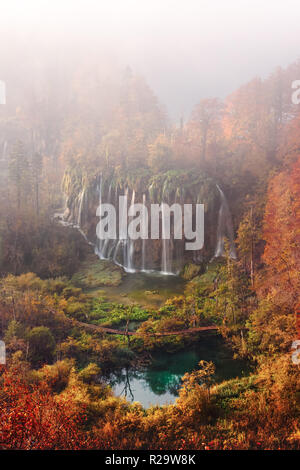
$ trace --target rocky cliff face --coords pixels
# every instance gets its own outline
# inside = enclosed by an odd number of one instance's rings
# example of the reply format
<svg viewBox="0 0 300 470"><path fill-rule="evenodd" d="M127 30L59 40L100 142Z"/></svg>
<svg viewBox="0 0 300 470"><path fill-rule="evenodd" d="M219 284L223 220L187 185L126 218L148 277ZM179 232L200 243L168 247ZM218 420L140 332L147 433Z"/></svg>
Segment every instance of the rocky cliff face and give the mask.
<svg viewBox="0 0 300 470"><path fill-rule="evenodd" d="M146 271L159 271L166 274L178 274L186 263L205 264L214 256L222 256L224 252L224 239L229 238L231 256L235 257L231 216L226 198L223 192L213 179L204 174L200 174L196 172L175 170L152 176L146 169L124 174L120 170L108 171L88 176L80 171L73 169L67 171L64 176L63 187L66 197L66 210L61 218L63 223L72 225L78 228L89 243L93 244L96 254L102 259L110 259L124 268L127 272ZM171 219L171 239L167 240L159 239L113 239L99 240L96 235L96 227L100 219L96 214L97 208L104 203L109 203L116 207L117 221L124 215L119 213L118 204L119 196L127 196L128 208L131 204L142 203L147 207L150 215L150 204L157 204L166 203L170 205L177 203L183 208L183 204L204 204L205 212L205 236L203 249L195 251L189 251L185 249L185 239L174 239L173 223Z"/></svg>

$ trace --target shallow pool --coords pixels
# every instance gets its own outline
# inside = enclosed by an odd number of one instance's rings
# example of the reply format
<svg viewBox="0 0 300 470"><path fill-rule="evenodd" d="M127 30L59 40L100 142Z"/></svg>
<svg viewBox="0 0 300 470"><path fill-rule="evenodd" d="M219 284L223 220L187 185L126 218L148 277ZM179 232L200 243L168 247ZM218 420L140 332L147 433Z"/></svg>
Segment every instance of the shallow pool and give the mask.
<svg viewBox="0 0 300 470"><path fill-rule="evenodd" d="M240 377L249 373L250 367L245 361L238 359L233 359L233 353L224 343L221 337L217 336L202 337L196 346L192 347L187 350L178 352L172 354L163 352L154 354L152 363L147 367L142 370L137 371L123 369L120 373L112 375L109 381L115 394L119 396L124 396L131 401L138 401L146 408L153 404L163 405L173 403L178 395L178 391L181 382L181 378L185 373L197 368L199 360L213 361L216 367L215 380L218 382L231 378Z"/></svg>

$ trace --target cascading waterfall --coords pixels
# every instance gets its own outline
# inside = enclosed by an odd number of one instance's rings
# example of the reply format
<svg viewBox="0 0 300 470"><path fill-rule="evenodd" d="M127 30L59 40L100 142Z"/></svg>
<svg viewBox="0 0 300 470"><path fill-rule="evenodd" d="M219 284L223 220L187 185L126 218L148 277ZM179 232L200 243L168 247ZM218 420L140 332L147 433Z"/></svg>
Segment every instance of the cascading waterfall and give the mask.
<svg viewBox="0 0 300 470"><path fill-rule="evenodd" d="M104 241L102 250L101 252L103 259L108 259L107 251L110 243L113 240L111 240L107 238ZM111 182L109 187L108 194L108 201L107 201L110 205L112 202L111 198L112 190L112 184Z"/></svg>
<svg viewBox="0 0 300 470"><path fill-rule="evenodd" d="M124 247L126 247L126 265L124 265L124 269L128 272L132 273L136 272L135 268L134 267L133 257L134 253L134 240L133 240L127 235L126 244L125 242ZM135 190L132 191L131 205L135 205Z"/></svg>
<svg viewBox="0 0 300 470"><path fill-rule="evenodd" d="M83 204L85 196L85 188L83 188L80 194L79 198L78 211L77 224L79 228L81 227L82 217L82 212Z"/></svg>
<svg viewBox="0 0 300 470"><path fill-rule="evenodd" d="M175 259L177 262L175 266L173 266L174 263L172 262L172 273L176 275L178 275L180 272L183 266L184 252L184 243L180 240L173 240L172 259L176 258ZM180 204L181 207L184 212L184 201L183 201L181 196L178 196L178 194L176 191L175 198L175 204ZM180 223L182 225L182 221L175 221L174 219L174 228L176 223ZM184 231L184 227L182 226L182 231Z"/></svg>
<svg viewBox="0 0 300 470"><path fill-rule="evenodd" d="M67 192L66 209L64 214L55 214L62 224L76 227L90 244L94 246L95 252L100 259L110 259L129 273L140 272L160 272L165 275L178 274L185 262L204 263L214 252L214 257L223 256L225 251L225 238L229 239L230 256L235 259L236 255L234 243L234 235L231 215L227 201L222 189L207 177L197 180L191 187L180 186L181 182L171 175L167 175L165 180L152 180L151 184L139 193L125 185L123 179L117 180L113 176L108 178L99 175L94 187L94 192L84 183L86 178L82 178L82 184L80 190L76 188L71 189L67 179ZM92 231L94 222L92 208L107 202L114 205L117 210L117 224L123 226L129 224L133 218L131 216L127 222L127 207L118 210L119 195L131 198L128 206L140 201L148 210L149 217L151 204L159 204L166 201L170 206L174 203L179 204L184 212L184 203L203 202L211 216L206 219L208 225L208 234L204 249L196 252L185 252L185 239L178 240L173 237L174 222L183 223L178 220L171 223L171 239L166 239L166 225L165 217L167 208L163 203L161 207L161 214L163 237L159 240L144 239L132 240L126 233L124 238L120 238L120 232L117 239L100 239L94 238L87 240ZM216 218L215 213L216 201L219 201L219 210L217 216L217 228L214 221ZM214 239L214 234L211 230L216 231L216 245ZM78 195L74 197L75 189ZM150 218L148 224L150 229Z"/></svg>
<svg viewBox="0 0 300 470"><path fill-rule="evenodd" d="M103 259L102 254L102 250L104 242L105 241L101 239L97 239L97 242L95 248L95 254L101 259ZM102 202L102 174L100 174L99 177L99 181L97 187L97 188L99 195L99 206L101 206Z"/></svg>
<svg viewBox="0 0 300 470"><path fill-rule="evenodd" d="M120 266L122 266L118 261L118 256L119 250L121 246L121 240L118 240L116 246L115 250L114 250L112 258L114 263Z"/></svg>
<svg viewBox="0 0 300 470"><path fill-rule="evenodd" d="M229 254L231 258L235 259L237 258L234 243L234 234L231 214L226 197L225 196L219 185L216 185L220 195L221 203L218 216L217 237L217 242L214 257L219 257L224 255L225 249L225 238L227 237L229 241Z"/></svg>
<svg viewBox="0 0 300 470"><path fill-rule="evenodd" d="M146 247L146 239L143 238L142 241L142 249L141 266L141 271L145 272L146 270L145 265ZM146 195L147 194L143 193L143 197L142 202L143 200L143 204L146 208Z"/></svg>
<svg viewBox="0 0 300 470"><path fill-rule="evenodd" d="M112 248L110 252L109 257L112 258L114 263L119 265L119 264L117 260L117 256L121 245L121 240L119 239L114 241L112 245ZM118 199L118 189L116 185L115 197L115 201L119 200ZM121 217L120 213L119 216L120 217Z"/></svg>
<svg viewBox="0 0 300 470"><path fill-rule="evenodd" d="M82 229L81 227L82 223L82 217L84 204L86 193L86 188L83 188L80 194L78 204L77 224L75 224L75 225L81 234L84 238L87 243L93 246L95 245L89 241L86 234L85 233Z"/></svg>
<svg viewBox="0 0 300 470"><path fill-rule="evenodd" d="M173 261L173 250L171 250L171 239L166 239L165 237L166 233L165 218L165 207L163 203L162 205L162 250L161 269L161 273L167 275L171 275L175 273L172 271Z"/></svg>
<svg viewBox="0 0 300 470"><path fill-rule="evenodd" d="M117 240L111 240L110 246L107 254L107 259L111 259L113 258L113 254L117 244Z"/></svg>
<svg viewBox="0 0 300 470"><path fill-rule="evenodd" d="M115 263L115 258L117 255L117 250L119 247L119 240L115 239L113 240L111 240L110 246L108 252L108 256L107 254L108 259L113 259ZM117 203L118 199L118 188L116 185L115 189L115 193L114 198L115 203Z"/></svg>
<svg viewBox="0 0 300 470"><path fill-rule="evenodd" d="M122 251L122 265L126 272L127 270L127 263L128 259L127 259L128 241L128 234L126 234L126 239L124 239L121 241L123 250ZM122 221L123 219L128 216L125 213L125 208L124 211L122 214ZM125 193L126 198L128 195L128 188L126 188Z"/></svg>

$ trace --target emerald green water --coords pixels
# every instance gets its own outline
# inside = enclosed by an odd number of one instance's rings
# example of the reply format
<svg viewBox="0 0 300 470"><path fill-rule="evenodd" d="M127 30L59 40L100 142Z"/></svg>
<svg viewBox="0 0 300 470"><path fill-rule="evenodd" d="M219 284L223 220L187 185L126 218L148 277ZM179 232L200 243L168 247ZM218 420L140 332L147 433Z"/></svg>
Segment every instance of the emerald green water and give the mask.
<svg viewBox="0 0 300 470"><path fill-rule="evenodd" d="M180 385L182 376L187 372L197 369L197 365L200 360L213 361L216 367L215 381L219 382L231 378L240 377L249 373L249 365L244 361L233 358L232 351L226 347L222 339L217 336L212 336L208 337L203 337L196 346L192 347L187 350L171 354L166 353L154 354L153 363L143 370L137 371L123 369L121 373L112 377L110 383L116 395L120 396L124 396L131 401L138 401L146 408L152 405L163 405L173 403L178 395L178 389Z"/></svg>
<svg viewBox="0 0 300 470"><path fill-rule="evenodd" d="M117 396L124 396L131 401L138 401L146 408L153 404L163 405L173 403L176 399L183 375L196 369L200 360L212 361L216 367L215 378L217 382L236 377L240 377L249 372L249 368L245 362L233 359L232 351L225 345L223 339L215 334L203 334L197 343L182 351L171 353L162 352L153 354L153 362L142 370L124 370L111 376L109 382ZM116 286L106 286L104 290L105 297L110 301L132 305L137 304L143 307L156 310L169 298L175 295L183 294L186 282L178 276L164 276L159 273L135 273L124 275L121 283Z"/></svg>

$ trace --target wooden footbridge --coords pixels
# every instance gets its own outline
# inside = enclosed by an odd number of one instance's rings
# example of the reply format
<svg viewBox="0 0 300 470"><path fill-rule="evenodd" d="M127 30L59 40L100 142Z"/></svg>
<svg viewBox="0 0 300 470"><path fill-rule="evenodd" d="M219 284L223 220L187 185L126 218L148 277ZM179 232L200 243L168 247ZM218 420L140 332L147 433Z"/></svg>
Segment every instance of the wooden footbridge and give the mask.
<svg viewBox="0 0 300 470"><path fill-rule="evenodd" d="M83 328L99 332L118 335L131 336L138 334L136 331L132 331L115 329L104 327L97 325L90 324L73 320L73 323ZM184 335L189 335L195 333L205 331L216 330L219 328L216 326L204 326L202 327L197 327L181 330L174 331L156 332L151 333L151 332L146 333L150 336L161 336Z"/></svg>

